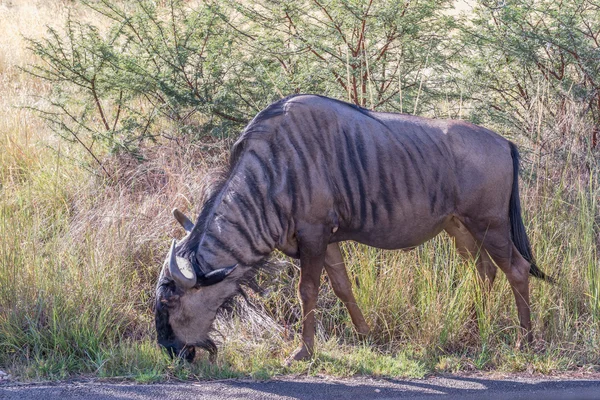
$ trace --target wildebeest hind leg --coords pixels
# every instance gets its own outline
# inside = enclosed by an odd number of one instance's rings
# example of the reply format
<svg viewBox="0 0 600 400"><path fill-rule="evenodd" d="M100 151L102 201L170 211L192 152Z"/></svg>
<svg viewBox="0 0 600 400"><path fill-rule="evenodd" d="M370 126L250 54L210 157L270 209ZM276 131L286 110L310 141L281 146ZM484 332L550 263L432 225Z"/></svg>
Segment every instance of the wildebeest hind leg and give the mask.
<svg viewBox="0 0 600 400"><path fill-rule="evenodd" d="M488 303L488 297L493 285L496 276L497 268L493 263L487 253L457 217L453 217L445 227L445 230L454 241L457 250L462 257L470 262L474 260L478 272L479 280L479 285L482 289L482 310L484 314L488 312L489 308ZM478 316L476 304L474 302L471 307L471 313L468 325L468 332L475 335L478 330Z"/></svg>
<svg viewBox="0 0 600 400"><path fill-rule="evenodd" d="M361 311L357 304L352 291L352 286L348 276L347 270L344 263L343 257L340 250L339 243L332 243L328 245L325 258L325 268L335 294L345 305L349 313L353 323L358 333L366 336L369 332L369 327L365 320Z"/></svg>
<svg viewBox="0 0 600 400"><path fill-rule="evenodd" d="M524 336L527 343L531 343L533 338L531 327L530 314L529 285L529 273L530 265L521 255L514 245L510 237L510 230L507 220L505 223L489 224L486 229L481 228L477 230L467 226L478 241L482 242L484 248L496 264L505 274L513 292L515 298L521 330L519 337L517 341L517 346L519 346Z"/></svg>
<svg viewBox="0 0 600 400"><path fill-rule="evenodd" d="M530 319L529 279L530 262L526 261L514 245L512 247L512 255L510 264L505 264L507 270L505 271L507 278L511 285L516 301L522 335L520 337L517 343L517 347L521 347L521 341L524 337L528 344L532 343L533 336Z"/></svg>
<svg viewBox="0 0 600 400"><path fill-rule="evenodd" d="M471 259L476 260L476 266L480 280L487 295L491 291L497 272L497 268L494 264L485 250L481 246L458 218L453 217L445 227L446 232L453 238L456 247L460 255L467 260Z"/></svg>

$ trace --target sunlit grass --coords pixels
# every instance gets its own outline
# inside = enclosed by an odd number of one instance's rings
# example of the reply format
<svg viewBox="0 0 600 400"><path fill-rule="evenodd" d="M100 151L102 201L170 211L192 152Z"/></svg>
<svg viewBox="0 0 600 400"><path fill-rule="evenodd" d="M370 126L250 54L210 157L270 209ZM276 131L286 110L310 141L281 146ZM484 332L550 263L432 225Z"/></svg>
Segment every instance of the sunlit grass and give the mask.
<svg viewBox="0 0 600 400"><path fill-rule="evenodd" d="M47 87L17 69L29 60L17 31L28 29L34 34L53 18L30 8L12 29L1 21L0 76L0 366L21 379L61 379L79 374L130 379L145 383L174 379L178 380L247 377L266 379L282 374L327 374L337 376L367 375L420 378L430 373L472 371L532 372L546 374L577 369L595 369L600 362L600 274L598 270L598 222L600 190L597 166L592 165L587 177L581 178L572 160L556 160L528 166L522 186L526 225L540 268L559 279L555 286L533 279L531 285L535 344L522 352L514 348L518 324L512 292L501 272L489 296L481 291L473 262L461 259L445 234L410 252L383 251L352 243L342 245L358 302L373 331L367 338L359 338L352 329L351 320L324 277L319 300L316 356L311 360L285 366L285 360L299 344L300 308L295 292L299 273L288 261L277 271L260 279L269 290L263 297L249 295L255 309L240 303L237 315L219 321L220 354L213 365L203 353L193 365L170 360L155 344L152 309L154 285L170 239L183 234L168 213L175 205L194 215L198 212L204 187L210 184L207 172L219 162L202 158L201 152L175 144L149 149L148 161L142 169L118 156L106 162L117 179L110 183L73 161L86 157L75 147L57 143L41 120L23 106Z"/></svg>

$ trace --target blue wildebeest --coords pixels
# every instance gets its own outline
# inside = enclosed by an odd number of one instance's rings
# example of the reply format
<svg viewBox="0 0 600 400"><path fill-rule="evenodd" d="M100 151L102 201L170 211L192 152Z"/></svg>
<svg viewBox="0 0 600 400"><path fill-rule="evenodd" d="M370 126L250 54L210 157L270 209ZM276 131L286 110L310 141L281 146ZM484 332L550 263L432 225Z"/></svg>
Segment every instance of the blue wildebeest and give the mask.
<svg viewBox="0 0 600 400"><path fill-rule="evenodd" d="M349 239L382 249L408 249L425 242L444 230L453 238L461 254L476 257L478 273L489 289L495 278L497 266L504 272L514 292L521 329L520 336L532 340L529 301L528 274L551 281L535 264L522 220L518 190L519 157L515 145L492 131L463 121L435 120L401 114L374 112L343 102L315 95L296 95L271 104L251 121L233 147L228 175L204 206L196 224L175 209L175 217L189 233L178 244L174 241L160 276L157 289L156 324L159 343L171 353L192 360L197 346L214 354L217 348L208 336L218 309L240 290L240 285L254 275L258 265L275 249L300 260L299 295L303 310L302 344L292 358L305 359L314 352L315 312L320 275L324 266L336 294L346 306L359 333L366 334L369 328L356 304L338 243Z"/></svg>

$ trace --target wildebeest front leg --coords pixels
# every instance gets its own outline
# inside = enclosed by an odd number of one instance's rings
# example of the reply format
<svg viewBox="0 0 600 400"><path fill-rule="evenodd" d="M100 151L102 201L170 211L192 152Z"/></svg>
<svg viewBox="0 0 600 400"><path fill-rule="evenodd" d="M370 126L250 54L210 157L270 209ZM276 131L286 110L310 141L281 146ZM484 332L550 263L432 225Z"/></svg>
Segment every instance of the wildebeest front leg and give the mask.
<svg viewBox="0 0 600 400"><path fill-rule="evenodd" d="M352 291L352 288L340 249L339 243L330 243L327 248L325 260L325 268L335 294L345 305L349 313L353 323L358 333L366 336L369 332L369 327L365 320L361 311L357 304Z"/></svg>
<svg viewBox="0 0 600 400"><path fill-rule="evenodd" d="M315 245L300 242L300 264L301 273L298 291L302 306L303 319L302 332L302 343L300 347L292 356L292 360L302 360L310 358L313 354L314 350L314 341L316 324L314 311L316 307L320 280L325 258L325 246Z"/></svg>

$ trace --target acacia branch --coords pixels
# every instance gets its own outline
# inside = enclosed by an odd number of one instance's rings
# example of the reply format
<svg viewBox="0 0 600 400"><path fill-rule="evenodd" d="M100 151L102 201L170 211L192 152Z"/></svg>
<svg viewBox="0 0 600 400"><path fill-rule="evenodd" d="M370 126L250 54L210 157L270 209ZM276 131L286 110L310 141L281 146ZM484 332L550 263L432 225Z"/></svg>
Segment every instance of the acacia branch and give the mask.
<svg viewBox="0 0 600 400"><path fill-rule="evenodd" d="M95 81L96 77L94 76L95 77L90 80L91 86L91 92L93 96L95 103L100 115L103 124L106 130L106 131L110 131L110 127L108 123L106 118L96 90Z"/></svg>
<svg viewBox="0 0 600 400"><path fill-rule="evenodd" d="M212 112L218 116L224 119L235 122L240 123L246 123L249 121L244 119L243 119L226 114L222 112L217 109L212 109Z"/></svg>
<svg viewBox="0 0 600 400"><path fill-rule="evenodd" d="M318 5L320 9L324 12L327 17L332 23L334 27L338 32L339 33L341 38L345 44L349 46L349 44L346 39L346 38L339 25L333 18L329 12L326 7L325 7L317 0L313 0L314 3Z"/></svg>

